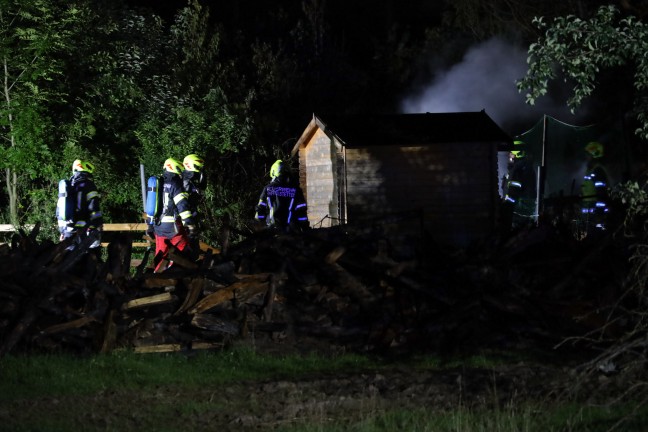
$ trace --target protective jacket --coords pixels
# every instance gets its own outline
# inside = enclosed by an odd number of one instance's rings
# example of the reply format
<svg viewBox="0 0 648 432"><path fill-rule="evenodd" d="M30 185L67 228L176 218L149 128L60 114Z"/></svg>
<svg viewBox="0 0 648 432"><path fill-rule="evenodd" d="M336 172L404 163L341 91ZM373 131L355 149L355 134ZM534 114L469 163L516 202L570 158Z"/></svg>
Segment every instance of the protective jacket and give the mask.
<svg viewBox="0 0 648 432"><path fill-rule="evenodd" d="M605 219L609 211L608 202L608 175L606 170L599 162L588 168L581 186L582 211L583 215L588 215L590 223L596 228L605 229Z"/></svg>
<svg viewBox="0 0 648 432"><path fill-rule="evenodd" d="M534 168L530 160L526 158L517 159L511 171L506 187L504 201L510 206L513 213L513 224L525 223L531 220L535 214L536 192L536 181Z"/></svg>
<svg viewBox="0 0 648 432"><path fill-rule="evenodd" d="M283 176L279 176L272 180L269 184L265 186L260 196L256 209L255 218L260 221L265 222L267 226L281 229L298 228L308 228L307 208L303 193L298 185L292 185L289 179Z"/></svg>
<svg viewBox="0 0 648 432"><path fill-rule="evenodd" d="M581 187L581 195L584 203L590 204L599 201L606 201L608 193L608 178L607 173L603 166L599 164L595 164L585 175Z"/></svg>
<svg viewBox="0 0 648 432"><path fill-rule="evenodd" d="M101 229L103 226L103 219L100 207L100 195L90 173L84 172L77 172L70 178L72 190L75 198L74 221L66 227L61 227L61 232L65 237L69 237L78 230L88 230Z"/></svg>
<svg viewBox="0 0 648 432"><path fill-rule="evenodd" d="M512 169L506 185L505 200L515 203L521 198L535 198L535 187L536 183L534 170L532 165L525 158L520 160L517 160Z"/></svg>
<svg viewBox="0 0 648 432"><path fill-rule="evenodd" d="M154 229L155 235L170 239L177 235L181 230L182 226L192 225L194 224L192 212L188 198L188 193L184 191L181 177L177 174L165 171L163 175L162 213L159 224L154 225Z"/></svg>
<svg viewBox="0 0 648 432"><path fill-rule="evenodd" d="M182 174L182 179L183 187L188 196L189 203L192 213L193 222L197 224L199 222L197 210L201 197L202 190L204 189L204 178L201 173L193 171L185 170Z"/></svg>

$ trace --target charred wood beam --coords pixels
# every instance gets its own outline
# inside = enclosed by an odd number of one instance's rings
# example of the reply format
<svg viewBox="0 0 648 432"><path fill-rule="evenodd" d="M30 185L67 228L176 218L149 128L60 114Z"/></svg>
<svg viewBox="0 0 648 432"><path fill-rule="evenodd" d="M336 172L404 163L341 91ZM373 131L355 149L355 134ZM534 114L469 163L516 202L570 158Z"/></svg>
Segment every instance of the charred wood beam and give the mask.
<svg viewBox="0 0 648 432"><path fill-rule="evenodd" d="M63 273L68 271L83 258L94 241L98 239L98 234L93 231L78 244L76 244L75 248L66 255L58 266L48 269L51 272L58 272ZM71 245L73 240L69 240Z"/></svg>
<svg viewBox="0 0 648 432"><path fill-rule="evenodd" d="M143 275L145 270L147 267L151 252L153 249L149 246L145 251L141 262L136 268L135 274L135 278L139 278Z"/></svg>
<svg viewBox="0 0 648 432"><path fill-rule="evenodd" d="M221 318L210 314L205 314L199 313L192 316L191 325L195 326L195 327L211 331L234 336L239 334L239 323Z"/></svg>
<svg viewBox="0 0 648 432"><path fill-rule="evenodd" d="M216 306L229 301L235 300L242 303L247 301L254 297L263 293L268 290L270 273L265 273L261 274L244 276L242 279L227 287L211 294L205 297L195 304L188 312L190 314L195 314L204 312Z"/></svg>
<svg viewBox="0 0 648 432"><path fill-rule="evenodd" d="M46 328L42 330L42 334L52 334L62 332L70 329L74 329L79 328L85 326L90 323L98 321L92 316L85 316L69 322L58 324L53 325Z"/></svg>
<svg viewBox="0 0 648 432"><path fill-rule="evenodd" d="M169 249L168 256L171 261L176 265L176 264L181 266L187 269L191 269L193 270L198 268L198 265L179 250L172 246Z"/></svg>
<svg viewBox="0 0 648 432"><path fill-rule="evenodd" d="M176 275L166 272L161 273L154 273L145 275L142 286L145 288L160 288L170 286L176 286L180 279Z"/></svg>
<svg viewBox="0 0 648 432"><path fill-rule="evenodd" d="M34 304L24 312L24 313L9 335L0 346L0 357L7 355L23 337L31 326L41 313L39 309Z"/></svg>
<svg viewBox="0 0 648 432"><path fill-rule="evenodd" d="M174 314L176 316L181 314L187 310L191 307L195 305L199 298L202 293L205 283L205 278L195 278L190 281L188 292L182 304Z"/></svg>
<svg viewBox="0 0 648 432"><path fill-rule="evenodd" d="M130 268L132 249L132 242L129 236L124 234L119 234L108 246L108 258L107 262L108 272L111 276L112 280L119 280L130 276Z"/></svg>

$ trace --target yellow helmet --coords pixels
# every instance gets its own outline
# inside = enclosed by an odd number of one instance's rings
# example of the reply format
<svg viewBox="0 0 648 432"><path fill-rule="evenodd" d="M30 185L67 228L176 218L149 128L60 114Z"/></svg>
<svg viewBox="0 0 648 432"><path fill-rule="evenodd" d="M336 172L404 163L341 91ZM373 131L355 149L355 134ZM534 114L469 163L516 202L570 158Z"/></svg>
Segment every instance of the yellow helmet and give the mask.
<svg viewBox="0 0 648 432"><path fill-rule="evenodd" d="M522 158L526 156L525 149L526 145L523 141L519 140L515 140L514 143L514 149L516 150L511 151L511 155L512 153L515 158Z"/></svg>
<svg viewBox="0 0 648 432"><path fill-rule="evenodd" d="M168 172L174 173L179 175L181 174L183 170L183 166L180 162L175 159L171 158L168 158L164 163L163 169Z"/></svg>
<svg viewBox="0 0 648 432"><path fill-rule="evenodd" d="M72 172L86 172L92 174L95 168L93 164L89 162L81 160L82 159L78 159L73 162L72 167Z"/></svg>
<svg viewBox="0 0 648 432"><path fill-rule="evenodd" d="M280 175L283 169L283 161L281 160L277 160L272 166L270 170L270 175L271 179L274 179Z"/></svg>
<svg viewBox="0 0 648 432"><path fill-rule="evenodd" d="M184 169L189 171L200 172L204 164L204 160L196 154L190 154L185 157L183 161Z"/></svg>
<svg viewBox="0 0 648 432"><path fill-rule="evenodd" d="M594 158L599 158L603 156L604 154L604 147L601 143L596 141L592 141L586 145L585 150L588 153Z"/></svg>

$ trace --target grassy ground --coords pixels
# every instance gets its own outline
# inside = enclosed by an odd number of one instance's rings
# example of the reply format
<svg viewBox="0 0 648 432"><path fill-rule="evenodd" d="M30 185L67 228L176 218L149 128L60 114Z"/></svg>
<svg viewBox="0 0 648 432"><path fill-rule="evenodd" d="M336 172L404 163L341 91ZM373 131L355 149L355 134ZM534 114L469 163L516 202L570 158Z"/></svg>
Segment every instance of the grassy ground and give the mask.
<svg viewBox="0 0 648 432"><path fill-rule="evenodd" d="M182 431L197 430L372 431L607 431L634 407L628 402L613 409L554 401L552 382L560 381L560 369L522 364L503 364L481 356L441 366L436 359L428 358L402 363L387 362L354 355L344 355L331 358L312 356L269 356L243 349L195 355L138 355L125 352L82 358L65 355L10 356L0 360L0 431ZM643 431L648 417L635 416L618 430Z"/></svg>

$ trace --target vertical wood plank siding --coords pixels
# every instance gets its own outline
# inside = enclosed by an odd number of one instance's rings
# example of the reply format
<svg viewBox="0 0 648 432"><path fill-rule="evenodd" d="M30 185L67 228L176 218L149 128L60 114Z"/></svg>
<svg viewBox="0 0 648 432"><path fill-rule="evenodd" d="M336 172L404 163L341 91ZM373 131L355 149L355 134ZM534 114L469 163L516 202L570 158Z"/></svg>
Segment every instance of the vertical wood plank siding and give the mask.
<svg viewBox="0 0 648 432"><path fill-rule="evenodd" d="M440 143L431 145L412 147L386 146L376 146L368 148L346 148L347 196L348 217L350 222L374 218L382 214L421 210L424 216L425 229L437 240L454 244L466 244L470 241L492 232L495 219L493 204L497 194L497 169L494 160L495 148L485 143Z"/></svg>
<svg viewBox="0 0 648 432"><path fill-rule="evenodd" d="M310 141L300 153L300 173L305 175L305 179L300 179L308 204L308 217L312 227L327 227L338 224L339 212L339 185L336 176L339 150L334 141L325 134L321 129L317 129Z"/></svg>

